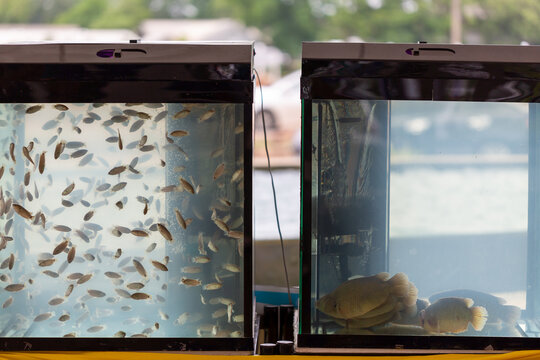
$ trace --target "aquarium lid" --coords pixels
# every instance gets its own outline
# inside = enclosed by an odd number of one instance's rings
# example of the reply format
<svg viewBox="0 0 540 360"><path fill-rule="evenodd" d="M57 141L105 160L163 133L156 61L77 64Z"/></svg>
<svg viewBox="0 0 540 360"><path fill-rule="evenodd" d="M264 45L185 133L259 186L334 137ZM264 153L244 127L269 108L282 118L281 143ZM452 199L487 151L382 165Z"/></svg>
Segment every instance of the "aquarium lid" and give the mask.
<svg viewBox="0 0 540 360"><path fill-rule="evenodd" d="M411 61L441 61L464 62L500 62L523 63L538 63L540 56L540 46L510 45L475 45L415 43L404 44L392 43L356 43L334 42L304 42L302 48L302 60L317 59L324 59L378 60Z"/></svg>
<svg viewBox="0 0 540 360"><path fill-rule="evenodd" d="M253 42L143 42L134 40L129 42L109 43L24 43L0 45L0 63L86 63L110 64L125 63L244 63L251 64L253 55Z"/></svg>

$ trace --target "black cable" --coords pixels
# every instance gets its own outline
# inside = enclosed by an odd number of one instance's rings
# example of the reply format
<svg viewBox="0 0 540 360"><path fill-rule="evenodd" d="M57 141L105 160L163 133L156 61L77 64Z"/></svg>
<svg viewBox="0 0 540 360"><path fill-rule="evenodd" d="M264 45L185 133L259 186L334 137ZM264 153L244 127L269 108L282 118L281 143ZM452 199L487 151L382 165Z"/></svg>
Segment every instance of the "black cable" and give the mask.
<svg viewBox="0 0 540 360"><path fill-rule="evenodd" d="M259 75L256 69L254 69L259 85L261 104L261 115L263 127L265 149L267 158L268 168L269 173L271 178L271 182L273 194L273 198L276 218L277 226L279 234L281 246L282 253L283 263L285 274L288 296L289 302L292 306L292 301L288 273L286 263L284 245L280 224L278 213L276 193L272 171L271 170L270 159L267 142L267 137L264 113L263 97L262 90L262 86Z"/></svg>

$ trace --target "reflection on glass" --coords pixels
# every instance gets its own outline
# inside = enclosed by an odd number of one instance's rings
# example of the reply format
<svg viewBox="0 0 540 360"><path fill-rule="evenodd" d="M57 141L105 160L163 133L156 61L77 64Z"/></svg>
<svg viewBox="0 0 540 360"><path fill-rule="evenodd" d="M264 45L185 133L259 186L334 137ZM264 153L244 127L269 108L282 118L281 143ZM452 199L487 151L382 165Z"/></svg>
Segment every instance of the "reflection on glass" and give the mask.
<svg viewBox="0 0 540 360"><path fill-rule="evenodd" d="M343 334L446 335L521 337L538 335L533 307L540 293L529 285L531 264L527 264L530 230L528 224L530 194L529 185L529 119L536 106L523 103L486 103L464 102L313 100L313 122L312 177L314 185L312 207L312 333Z"/></svg>
<svg viewBox="0 0 540 360"><path fill-rule="evenodd" d="M1 196L0 200L1 262L0 327L4 337L238 337L243 336L243 105L225 104L67 104L4 104L0 106Z"/></svg>

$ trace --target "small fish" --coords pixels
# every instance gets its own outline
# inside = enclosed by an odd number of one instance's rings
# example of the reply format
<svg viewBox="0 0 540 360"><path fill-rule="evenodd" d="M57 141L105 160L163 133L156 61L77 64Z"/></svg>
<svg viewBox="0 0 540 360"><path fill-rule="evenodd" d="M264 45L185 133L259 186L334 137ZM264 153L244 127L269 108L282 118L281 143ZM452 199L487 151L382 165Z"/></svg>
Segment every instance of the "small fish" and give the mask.
<svg viewBox="0 0 540 360"><path fill-rule="evenodd" d="M92 218L94 214L94 210L92 210L88 211L84 216L83 219L84 221L88 221Z"/></svg>
<svg viewBox="0 0 540 360"><path fill-rule="evenodd" d="M159 270L164 271L168 271L168 270L167 266L158 261L152 260L151 262L154 267L155 267Z"/></svg>
<svg viewBox="0 0 540 360"><path fill-rule="evenodd" d="M201 116L198 121L199 123L202 122L203 122L209 119L214 115L216 111L213 109L211 109L209 110L203 114Z"/></svg>
<svg viewBox="0 0 540 360"><path fill-rule="evenodd" d="M174 191L176 188L176 186L174 185L170 185L160 188L160 191L166 193Z"/></svg>
<svg viewBox="0 0 540 360"><path fill-rule="evenodd" d="M222 147L220 148L219 148L213 151L210 156L212 158L216 158L224 154L224 148Z"/></svg>
<svg viewBox="0 0 540 360"><path fill-rule="evenodd" d="M170 133L170 136L177 137L183 137L189 135L189 132L184 130L175 130Z"/></svg>
<svg viewBox="0 0 540 360"><path fill-rule="evenodd" d="M119 133L119 129L117 130L118 132L118 144L119 150L123 150L123 144L120 132Z"/></svg>
<svg viewBox="0 0 540 360"><path fill-rule="evenodd" d="M65 144L66 145L65 141L61 141L59 142L58 142L55 148L54 157L56 159L58 159L63 152L65 148ZM41 161L40 162L41 164Z"/></svg>
<svg viewBox="0 0 540 360"><path fill-rule="evenodd" d="M120 248L118 248L115 253L114 258L117 259L122 255L122 249Z"/></svg>
<svg viewBox="0 0 540 360"><path fill-rule="evenodd" d="M72 333L68 333L64 335L63 334L63 338L75 338L77 337L77 333L75 332L70 332Z"/></svg>
<svg viewBox="0 0 540 360"><path fill-rule="evenodd" d="M74 152L70 155L72 159L73 158L78 158L83 156L89 151L86 149L81 149Z"/></svg>
<svg viewBox="0 0 540 360"><path fill-rule="evenodd" d="M144 112L137 112L137 114L136 115L141 119L147 120L151 118L152 117L148 114Z"/></svg>
<svg viewBox="0 0 540 360"><path fill-rule="evenodd" d="M225 171L225 165L224 163L220 163L216 168L213 175L213 179L216 180L220 177L222 176Z"/></svg>
<svg viewBox="0 0 540 360"><path fill-rule="evenodd" d="M77 280L77 284L79 284L79 285L84 283L88 281L92 278L93 275L91 274L86 274L84 275Z"/></svg>
<svg viewBox="0 0 540 360"><path fill-rule="evenodd" d="M2 308L4 308L4 309L10 306L13 302L13 297L10 296L4 303L3 302Z"/></svg>
<svg viewBox="0 0 540 360"><path fill-rule="evenodd" d="M145 203L145 206L143 210L143 215L146 215L147 214L149 209L148 208L148 203Z"/></svg>
<svg viewBox="0 0 540 360"><path fill-rule="evenodd" d="M192 260L195 263L206 263L210 262L210 258L207 256L195 256L197 257L193 257Z"/></svg>
<svg viewBox="0 0 540 360"><path fill-rule="evenodd" d="M157 226L160 233L166 240L172 242L173 240L173 238L171 234L164 224L158 223Z"/></svg>
<svg viewBox="0 0 540 360"><path fill-rule="evenodd" d="M180 119L186 117L191 111L188 109L184 109L176 113L173 117L175 119Z"/></svg>
<svg viewBox="0 0 540 360"><path fill-rule="evenodd" d="M70 109L66 106L67 105L62 104L56 104L55 103L54 108L60 111L66 111Z"/></svg>
<svg viewBox="0 0 540 360"><path fill-rule="evenodd" d="M242 314L237 314L239 315L234 315L232 318L233 322L244 322L244 315Z"/></svg>
<svg viewBox="0 0 540 360"><path fill-rule="evenodd" d="M115 289L115 292L120 296L124 298L131 298L131 294L125 290L121 289Z"/></svg>
<svg viewBox="0 0 540 360"><path fill-rule="evenodd" d="M151 252L156 248L157 244L158 243L153 243L151 244L146 248L146 252Z"/></svg>
<svg viewBox="0 0 540 360"><path fill-rule="evenodd" d="M65 301L64 300L63 298L55 298L51 299L48 303L49 305L54 306L61 304Z"/></svg>
<svg viewBox="0 0 540 360"><path fill-rule="evenodd" d="M135 229L131 230L131 234L135 236L142 237L148 237L149 235L146 231L142 230L138 230Z"/></svg>
<svg viewBox="0 0 540 360"><path fill-rule="evenodd" d="M118 207L119 210L123 209L123 203L122 201L118 201L114 204Z"/></svg>
<svg viewBox="0 0 540 360"><path fill-rule="evenodd" d="M122 331L120 331L116 332L113 336L113 337L118 338L125 338L126 336L126 332Z"/></svg>
<svg viewBox="0 0 540 360"><path fill-rule="evenodd" d="M121 182L115 185L111 188L111 191L115 192L124 189L127 184L127 182Z"/></svg>
<svg viewBox="0 0 540 360"><path fill-rule="evenodd" d="M23 155L30 161L31 164L35 166L35 164L30 155L30 153L29 149L25 146L23 146L22 151Z"/></svg>
<svg viewBox="0 0 540 360"><path fill-rule="evenodd" d="M99 332L105 329L105 326L103 325L98 325L88 328L87 331L89 333L94 333Z"/></svg>
<svg viewBox="0 0 540 360"><path fill-rule="evenodd" d="M184 229L188 228L185 220L178 209L176 207L174 210L178 224Z"/></svg>
<svg viewBox="0 0 540 360"><path fill-rule="evenodd" d="M147 141L148 137L147 135L143 135L140 140L138 144L139 148L145 145Z"/></svg>
<svg viewBox="0 0 540 360"><path fill-rule="evenodd" d="M140 129L143 125L144 124L144 120L140 119L136 121L132 124L132 125L129 130L129 132L135 132Z"/></svg>
<svg viewBox="0 0 540 360"><path fill-rule="evenodd" d="M15 149L15 145L12 141L12 143L10 143L10 149L9 147L10 156L13 162L16 163L15 152L14 154Z"/></svg>
<svg viewBox="0 0 540 360"><path fill-rule="evenodd" d="M125 171L128 168L125 166L118 166L113 168L107 173L110 175L116 175L121 173Z"/></svg>
<svg viewBox="0 0 540 360"><path fill-rule="evenodd" d="M139 150L143 152L147 152L151 151L155 149L155 146L153 145L145 145L139 148Z"/></svg>
<svg viewBox="0 0 540 360"><path fill-rule="evenodd" d="M133 264L135 268L140 275L144 277L147 277L147 273L144 267L138 260L134 259L133 260Z"/></svg>
<svg viewBox="0 0 540 360"><path fill-rule="evenodd" d="M68 207L72 207L74 205L71 201L67 200L62 200L61 202L63 206Z"/></svg>
<svg viewBox="0 0 540 360"><path fill-rule="evenodd" d="M64 251L67 247L69 243L69 240L65 239L67 240L62 241L60 244L55 247L53 251L53 255L57 255Z"/></svg>
<svg viewBox="0 0 540 360"><path fill-rule="evenodd" d="M53 278L58 278L59 276L60 275L56 272L49 270L44 270L42 273Z"/></svg>
<svg viewBox="0 0 540 360"><path fill-rule="evenodd" d="M227 313L227 309L218 309L212 313L212 318L214 319L222 317L226 315Z"/></svg>
<svg viewBox="0 0 540 360"><path fill-rule="evenodd" d="M24 182L25 186L28 186L30 182L30 178L31 174L29 170L27 173L26 171L24 178Z"/></svg>
<svg viewBox="0 0 540 360"><path fill-rule="evenodd" d="M66 196L70 194L73 190L75 187L75 183L72 183L66 187L62 192L62 196Z"/></svg>
<svg viewBox="0 0 540 360"><path fill-rule="evenodd" d="M179 179L182 186L186 191L192 194L195 194L195 190L193 186L188 181L181 177Z"/></svg>
<svg viewBox="0 0 540 360"><path fill-rule="evenodd" d="M128 117L124 115L116 115L112 117L111 120L114 123L121 123L129 119L128 118Z"/></svg>
<svg viewBox="0 0 540 360"><path fill-rule="evenodd" d="M26 219L32 219L33 217L31 213L22 206L18 204L13 203L12 206L16 213L22 217Z"/></svg>
<svg viewBox="0 0 540 360"><path fill-rule="evenodd" d="M199 232L198 237L198 250L200 255L207 255L207 253L204 246L204 242L203 233L201 232Z"/></svg>
<svg viewBox="0 0 540 360"><path fill-rule="evenodd" d="M219 249L218 248L213 242L211 239L208 243L208 247L211 251L215 253L218 252Z"/></svg>
<svg viewBox="0 0 540 360"><path fill-rule="evenodd" d="M85 253L84 255L83 253L83 257L87 260L89 261L93 261L95 260L95 256L89 253Z"/></svg>
<svg viewBox="0 0 540 360"><path fill-rule="evenodd" d="M33 321L36 322L44 321L48 319L52 316L53 316L53 313L49 312L38 315L38 316L35 317Z"/></svg>
<svg viewBox="0 0 540 360"><path fill-rule="evenodd" d="M80 141L70 141L65 144L65 147L69 149L77 149L82 147L85 146L85 143Z"/></svg>
<svg viewBox="0 0 540 360"><path fill-rule="evenodd" d="M243 174L243 169L237 169L233 174L231 178L231 180L233 183L238 181L242 178Z"/></svg>
<svg viewBox="0 0 540 360"><path fill-rule="evenodd" d="M60 232L70 232L72 229L70 227L63 225L56 225L52 228Z"/></svg>
<svg viewBox="0 0 540 360"><path fill-rule="evenodd" d="M239 273L241 270L239 266L234 264L228 263L227 263L222 266L223 268L224 269L230 271L230 272Z"/></svg>
<svg viewBox="0 0 540 360"><path fill-rule="evenodd" d="M42 105L34 105L26 109L25 113L27 114L31 114L35 113L40 110L42 109Z"/></svg>
<svg viewBox="0 0 540 360"><path fill-rule="evenodd" d="M53 259L46 259L38 260L38 265L42 267L50 266L54 263L56 259L52 258Z"/></svg>
<svg viewBox="0 0 540 360"><path fill-rule="evenodd" d="M150 295L145 293L138 292L136 293L131 294L131 298L135 300L143 300L150 299L151 297Z"/></svg>
<svg viewBox="0 0 540 360"><path fill-rule="evenodd" d="M67 279L70 280L76 280L80 279L83 275L84 274L80 273L76 272L78 273L73 273L67 276Z"/></svg>
<svg viewBox="0 0 540 360"><path fill-rule="evenodd" d="M67 255L67 262L70 263L74 260L76 252L76 246L72 246L69 251Z"/></svg>
<svg viewBox="0 0 540 360"><path fill-rule="evenodd" d="M26 286L23 284L10 284L5 287L4 290L11 292L17 292L22 290Z"/></svg>
<svg viewBox="0 0 540 360"><path fill-rule="evenodd" d="M209 291L213 290L217 290L221 288L222 287L222 283L208 283L210 284L206 284L203 286L203 290L207 290Z"/></svg>
<svg viewBox="0 0 540 360"><path fill-rule="evenodd" d="M90 296L95 297L103 297L107 294L99 290L89 289L87 291Z"/></svg>
<svg viewBox="0 0 540 360"><path fill-rule="evenodd" d="M199 286L201 285L201 281L198 279L194 279L183 277L181 279L181 284L191 287L194 286Z"/></svg>
<svg viewBox="0 0 540 360"><path fill-rule="evenodd" d="M127 288L133 290L138 290L142 289L145 285L143 283L137 282L133 282L135 283L130 283L126 285Z"/></svg>
<svg viewBox="0 0 540 360"><path fill-rule="evenodd" d="M15 257L13 253L11 253L8 259L8 269L11 270L12 270L14 265L15 259Z"/></svg>
<svg viewBox="0 0 540 360"><path fill-rule="evenodd" d="M220 228L224 233L228 234L230 231L229 227L228 226L224 221L217 218L216 217L213 221L219 229Z"/></svg>
<svg viewBox="0 0 540 360"><path fill-rule="evenodd" d="M244 237L244 233L240 231L230 231L226 234L230 237L236 239L243 239Z"/></svg>
<svg viewBox="0 0 540 360"><path fill-rule="evenodd" d="M185 312L178 316L179 317L175 320L175 324L179 325L183 325L187 322L190 317L190 313L189 312Z"/></svg>
<svg viewBox="0 0 540 360"><path fill-rule="evenodd" d="M62 322L64 322L70 320L70 315L68 314L64 314L60 316L58 320Z"/></svg>

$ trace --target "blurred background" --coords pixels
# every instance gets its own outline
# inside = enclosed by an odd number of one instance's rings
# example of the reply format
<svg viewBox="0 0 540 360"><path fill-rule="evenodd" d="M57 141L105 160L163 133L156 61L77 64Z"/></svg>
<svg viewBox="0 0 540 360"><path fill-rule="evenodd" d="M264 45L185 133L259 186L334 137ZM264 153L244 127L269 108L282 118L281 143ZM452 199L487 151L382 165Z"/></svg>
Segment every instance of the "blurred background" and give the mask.
<svg viewBox="0 0 540 360"><path fill-rule="evenodd" d="M300 146L301 108L299 84L301 48L302 41L431 42L477 44L540 44L540 1L536 0L239 0L0 0L0 43L37 41L81 42L142 40L151 41L186 40L190 41L241 40L255 41L255 67L261 76L265 108L264 112L272 161L274 167L279 210L290 263L292 284L298 284L298 251L300 195L299 154ZM263 249L278 238L269 179L264 155L260 103L260 93L257 88L255 95L255 113L254 188L255 218L256 260L261 264L266 261L278 271L256 271L256 284L283 286L283 275L276 263L281 258L259 257Z"/></svg>

